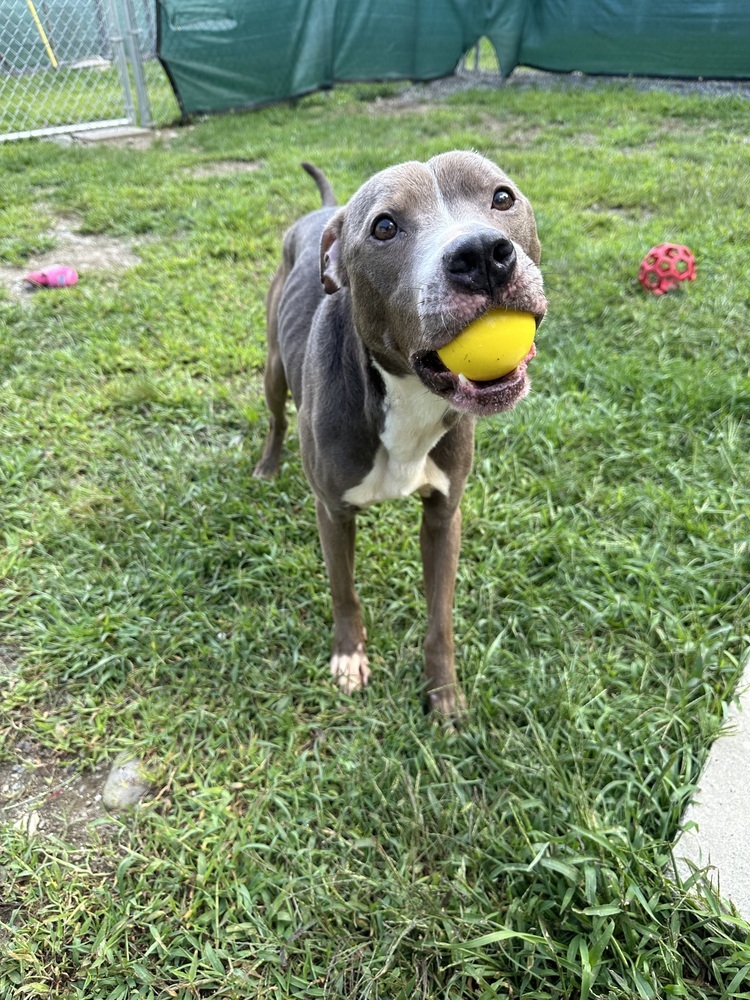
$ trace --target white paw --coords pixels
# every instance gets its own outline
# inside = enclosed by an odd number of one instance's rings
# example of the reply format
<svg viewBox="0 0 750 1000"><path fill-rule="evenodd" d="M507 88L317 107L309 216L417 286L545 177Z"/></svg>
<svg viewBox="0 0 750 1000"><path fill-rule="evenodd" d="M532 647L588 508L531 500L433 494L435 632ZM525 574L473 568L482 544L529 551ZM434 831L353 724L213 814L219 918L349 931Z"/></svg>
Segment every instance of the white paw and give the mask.
<svg viewBox="0 0 750 1000"><path fill-rule="evenodd" d="M367 656L364 649L364 645L360 643L352 654L333 654L330 663L331 673L342 690L348 694L358 690L367 685L370 675L370 670Z"/></svg>
<svg viewBox="0 0 750 1000"><path fill-rule="evenodd" d="M461 690L455 685L448 685L428 691L428 704L431 711L435 716L446 720L453 719L461 719L467 715L467 705L465 697Z"/></svg>

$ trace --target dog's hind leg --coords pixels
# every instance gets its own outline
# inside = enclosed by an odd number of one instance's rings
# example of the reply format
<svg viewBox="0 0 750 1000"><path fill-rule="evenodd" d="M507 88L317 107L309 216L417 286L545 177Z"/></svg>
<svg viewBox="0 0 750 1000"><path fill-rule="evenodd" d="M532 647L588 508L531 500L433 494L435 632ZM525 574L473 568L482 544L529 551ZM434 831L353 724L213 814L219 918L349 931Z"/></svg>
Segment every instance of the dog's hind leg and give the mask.
<svg viewBox="0 0 750 1000"><path fill-rule="evenodd" d="M271 478L278 472L283 442L288 423L286 416L286 402L288 394L288 385L279 347L277 326L278 302L285 275L280 270L274 277L270 286L267 299L267 346L268 354L264 377L265 397L270 414L268 437L264 452L254 471L255 476L261 478Z"/></svg>

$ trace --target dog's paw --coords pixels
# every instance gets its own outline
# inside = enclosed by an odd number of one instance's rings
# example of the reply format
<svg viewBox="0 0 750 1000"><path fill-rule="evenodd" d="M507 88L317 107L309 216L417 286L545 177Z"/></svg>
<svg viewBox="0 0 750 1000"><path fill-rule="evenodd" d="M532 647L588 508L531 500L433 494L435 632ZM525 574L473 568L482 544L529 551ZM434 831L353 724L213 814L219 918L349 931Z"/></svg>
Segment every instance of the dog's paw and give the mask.
<svg viewBox="0 0 750 1000"><path fill-rule="evenodd" d="M261 459L256 466L253 473L253 478L266 479L272 479L278 474L278 463L269 462Z"/></svg>
<svg viewBox="0 0 750 1000"><path fill-rule="evenodd" d="M349 654L335 653L331 656L330 667L331 673L342 691L348 694L361 689L367 685L370 675L368 660L363 643L359 643L355 651Z"/></svg>
<svg viewBox="0 0 750 1000"><path fill-rule="evenodd" d="M427 702L429 710L437 719L459 721L467 715L467 704L463 692L456 685L447 685L443 687L430 690L427 695Z"/></svg>

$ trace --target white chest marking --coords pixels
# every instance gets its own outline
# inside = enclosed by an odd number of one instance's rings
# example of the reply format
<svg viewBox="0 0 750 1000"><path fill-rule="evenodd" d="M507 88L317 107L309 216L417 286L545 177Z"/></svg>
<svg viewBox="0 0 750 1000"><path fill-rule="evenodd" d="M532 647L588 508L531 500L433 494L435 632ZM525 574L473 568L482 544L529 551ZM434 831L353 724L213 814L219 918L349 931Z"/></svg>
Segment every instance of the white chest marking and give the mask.
<svg viewBox="0 0 750 1000"><path fill-rule="evenodd" d="M446 431L443 420L449 408L442 400L425 388L415 376L395 377L380 369L386 388L386 417L373 467L362 482L348 490L343 497L346 502L362 507L385 500L403 498L416 491L426 495L436 489L448 497L450 486L449 478L428 455Z"/></svg>

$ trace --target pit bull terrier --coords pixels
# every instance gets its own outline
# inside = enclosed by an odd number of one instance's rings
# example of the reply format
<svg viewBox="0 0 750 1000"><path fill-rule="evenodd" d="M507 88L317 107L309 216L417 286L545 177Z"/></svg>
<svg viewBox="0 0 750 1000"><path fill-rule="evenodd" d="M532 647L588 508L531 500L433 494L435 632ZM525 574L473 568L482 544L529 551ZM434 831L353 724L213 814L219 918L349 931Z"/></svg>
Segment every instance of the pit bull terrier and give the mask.
<svg viewBox="0 0 750 1000"><path fill-rule="evenodd" d="M423 507L420 537L428 616L423 671L430 708L449 717L462 713L465 705L455 671L452 614L461 527L460 501L473 460L475 418L509 410L529 392L527 368L535 349L510 373L490 382L476 382L447 370L435 353L490 308L501 307L533 313L538 326L547 310L539 264L541 251L532 208L515 183L492 162L475 153L454 151L423 161L395 165L369 178L344 207L338 207L328 180L314 165L301 164L318 184L324 206L298 220L285 234L281 264L271 283L267 299L268 356L264 389L271 416L268 441L254 474L267 478L277 473L286 426L285 406L289 390L296 406L303 467L315 496L318 529L331 589L334 625L330 671L346 693L367 685L370 676L361 609L354 583L355 516L370 504L419 493Z"/></svg>

